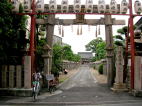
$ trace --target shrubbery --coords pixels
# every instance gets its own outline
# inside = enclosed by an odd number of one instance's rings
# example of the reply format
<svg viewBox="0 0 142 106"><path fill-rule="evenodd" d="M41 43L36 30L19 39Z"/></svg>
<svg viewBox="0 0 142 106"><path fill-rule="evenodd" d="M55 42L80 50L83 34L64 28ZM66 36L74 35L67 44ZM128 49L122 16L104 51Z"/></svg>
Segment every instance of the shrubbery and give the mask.
<svg viewBox="0 0 142 106"><path fill-rule="evenodd" d="M103 74L103 64L100 64L98 70L99 74Z"/></svg>

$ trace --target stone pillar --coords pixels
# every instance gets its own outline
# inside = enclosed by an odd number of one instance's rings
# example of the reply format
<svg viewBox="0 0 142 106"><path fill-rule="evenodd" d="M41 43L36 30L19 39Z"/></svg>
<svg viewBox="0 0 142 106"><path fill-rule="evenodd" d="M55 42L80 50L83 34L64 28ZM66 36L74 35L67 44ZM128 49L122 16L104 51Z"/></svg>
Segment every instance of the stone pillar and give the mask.
<svg viewBox="0 0 142 106"><path fill-rule="evenodd" d="M8 66L4 65L2 67L2 88L6 88L7 86L6 81L7 83L7 73L6 75L7 71L7 67Z"/></svg>
<svg viewBox="0 0 142 106"><path fill-rule="evenodd" d="M114 81L114 52L113 43L112 28L112 20L111 15L105 15L105 28L106 40L106 44L107 58L106 57L107 65L107 82L109 87L111 87L113 85Z"/></svg>
<svg viewBox="0 0 142 106"><path fill-rule="evenodd" d="M134 82L134 93L133 91L134 96L141 96L142 98L142 56L135 56L135 72L134 75L135 75L134 79L135 77Z"/></svg>
<svg viewBox="0 0 142 106"><path fill-rule="evenodd" d="M123 66L124 62L123 55L123 47L121 46L119 46L117 47L116 60L115 64L116 68L116 76L114 85L112 89L112 90L117 91L123 91L127 90L126 87L126 86L123 82Z"/></svg>
<svg viewBox="0 0 142 106"><path fill-rule="evenodd" d="M14 74L15 68L12 64L10 67L9 65L9 88L13 88L14 86Z"/></svg>
<svg viewBox="0 0 142 106"><path fill-rule="evenodd" d="M31 88L31 56L25 56L24 59L24 88L28 89Z"/></svg>
<svg viewBox="0 0 142 106"><path fill-rule="evenodd" d="M17 85L17 88L21 88L21 84L22 86L21 81L21 75L22 69L21 65L17 65L19 66L16 66L16 73L17 77L16 81Z"/></svg>
<svg viewBox="0 0 142 106"><path fill-rule="evenodd" d="M46 34L47 43L50 47L51 49L52 47L53 37L54 31L55 17L55 15L54 14L50 14L49 16L48 14L48 22L46 26L46 28L47 36ZM48 62L49 66L49 72L51 72L52 62L52 57L49 58L49 64ZM52 56L52 51L53 53L52 49L50 52L50 56Z"/></svg>

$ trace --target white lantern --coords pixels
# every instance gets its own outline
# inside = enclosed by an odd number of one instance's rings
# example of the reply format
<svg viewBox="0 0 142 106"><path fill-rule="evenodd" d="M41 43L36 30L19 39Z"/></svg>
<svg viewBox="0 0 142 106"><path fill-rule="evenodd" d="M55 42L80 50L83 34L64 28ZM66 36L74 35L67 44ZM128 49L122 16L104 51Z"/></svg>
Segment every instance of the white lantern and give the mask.
<svg viewBox="0 0 142 106"><path fill-rule="evenodd" d="M74 0L74 12L77 13L81 12L81 1L79 0Z"/></svg>
<svg viewBox="0 0 142 106"><path fill-rule="evenodd" d="M24 0L24 11L30 11L31 9L31 0Z"/></svg>
<svg viewBox="0 0 142 106"><path fill-rule="evenodd" d="M103 0L99 0L98 3L98 12L101 13L105 13L106 8L105 1Z"/></svg>
<svg viewBox="0 0 142 106"><path fill-rule="evenodd" d="M140 14L142 11L142 6L140 1L138 0L136 0L134 4L134 9L137 14Z"/></svg>
<svg viewBox="0 0 142 106"><path fill-rule="evenodd" d="M110 5L110 13L117 13L117 4L115 0L111 0Z"/></svg>
<svg viewBox="0 0 142 106"><path fill-rule="evenodd" d="M44 12L44 0L37 0L36 5L36 11L39 11Z"/></svg>
<svg viewBox="0 0 142 106"><path fill-rule="evenodd" d="M57 5L56 0L50 0L49 3L49 10L51 13L55 13L57 10Z"/></svg>
<svg viewBox="0 0 142 106"><path fill-rule="evenodd" d="M15 12L19 12L19 6L20 4L18 0L12 0L11 2L13 6L13 7L12 11Z"/></svg>
<svg viewBox="0 0 142 106"><path fill-rule="evenodd" d="M126 14L128 9L128 2L125 0L123 0L121 3L120 11L122 14Z"/></svg>
<svg viewBox="0 0 142 106"><path fill-rule="evenodd" d="M93 0L86 0L86 2L85 9L87 13L92 13L93 11Z"/></svg>
<svg viewBox="0 0 142 106"><path fill-rule="evenodd" d="M61 5L61 11L64 13L68 12L69 7L68 4L68 0L62 0Z"/></svg>

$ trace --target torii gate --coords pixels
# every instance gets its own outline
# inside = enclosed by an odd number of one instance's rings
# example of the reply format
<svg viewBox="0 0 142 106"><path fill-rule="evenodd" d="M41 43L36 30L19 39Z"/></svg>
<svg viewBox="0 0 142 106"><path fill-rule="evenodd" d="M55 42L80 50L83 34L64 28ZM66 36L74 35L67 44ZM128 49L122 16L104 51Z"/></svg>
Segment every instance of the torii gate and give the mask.
<svg viewBox="0 0 142 106"><path fill-rule="evenodd" d="M106 44L107 56L107 69L108 77L107 75L108 86L112 86L114 82L113 79L114 70L113 66L114 68L114 56L113 49L114 51L113 44L113 40L112 29L112 25L125 25L125 21L123 20L116 20L113 18L111 18L111 15L105 15L105 18L97 19L85 19L84 16L85 14L81 14L77 15L79 14L76 15L76 19L55 19L55 15L50 15L52 14L48 15L48 19L47 20L45 19L37 19L36 22L38 24L46 24L47 28L46 31L47 29L47 41L49 42L47 42L50 47L52 47L52 38L53 40L52 36L54 31L54 25L66 25L64 26L71 25L79 25L77 24L86 25L105 25ZM49 71L48 69L46 73L49 73L50 69ZM82 8L82 10L85 10L83 8ZM83 11L82 11L82 13L85 12ZM49 62L50 66L51 66L51 63L50 64ZM51 60L50 58L50 63L51 61Z"/></svg>
<svg viewBox="0 0 142 106"><path fill-rule="evenodd" d="M139 14L133 14L133 12L132 11L134 11L132 10L132 0L129 0L129 14L117 14L118 13L114 14L114 13L90 13L90 14L96 14L96 15L105 15L106 18L104 19L107 20L107 16L109 21L110 22L112 23L112 21L111 18L109 18L110 17L110 15L125 15L125 16L129 16L130 18L129 18L129 28L130 30L129 30L129 33L130 33L130 41L131 41L131 88L134 89L134 62L135 62L135 44L134 44L134 28L133 28L133 18L134 18L134 16L142 16L142 15L139 15ZM62 14L62 13L57 11L57 13L50 13L50 12L48 12L47 13L45 12L45 13L36 13L36 11L35 11L35 0L32 0L32 12L31 13L18 13L18 15L28 15L31 16L31 34L30 34L30 56L31 56L31 71L34 72L34 67L33 67L33 64L34 64L34 36L35 36L35 15L37 15L37 14L42 14L42 15L45 15L45 14L53 14L53 15L49 15L49 17L48 18L50 18L51 17L51 20L54 20L55 19L55 16L54 16L55 14ZM112 24L109 23L106 23L106 30L109 30L110 32L107 33L113 34L112 33L110 33L112 30L111 28L112 28ZM48 26L49 27L48 30L52 29L52 27L54 27L54 24L51 23L49 22L48 24L50 25ZM73 12L70 12L70 13L63 13L63 14L88 14L88 13L73 13ZM111 48L110 49L108 49L108 53L107 54L112 54L112 51L114 51ZM110 36L106 37L107 41L109 41L112 42L112 38L108 39ZM111 43L110 44L107 44L107 47L109 47L109 45L111 45ZM111 61L111 59L108 59L109 61ZM108 67L111 67L111 65L109 65ZM110 56L108 55L108 57L111 57L111 55ZM110 46L110 47L112 47L112 46ZM95 7L95 6L92 6ZM50 20L50 19L47 19ZM50 21L53 22L53 21ZM50 30L53 31L53 30ZM53 17L53 19L52 18ZM107 31L106 32L107 32ZM49 34L50 35L50 34ZM106 34L107 35L107 34Z"/></svg>

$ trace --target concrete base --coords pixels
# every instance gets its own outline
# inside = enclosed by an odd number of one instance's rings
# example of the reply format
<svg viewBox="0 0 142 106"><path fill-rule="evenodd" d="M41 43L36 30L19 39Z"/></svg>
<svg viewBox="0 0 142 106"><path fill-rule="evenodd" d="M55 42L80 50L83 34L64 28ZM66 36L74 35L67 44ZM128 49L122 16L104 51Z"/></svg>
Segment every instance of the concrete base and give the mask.
<svg viewBox="0 0 142 106"><path fill-rule="evenodd" d="M0 96L20 96L25 97L30 96L31 98L32 94L32 87L31 89L27 89L21 88L22 89L14 88L10 88L12 89L6 88L0 88Z"/></svg>
<svg viewBox="0 0 142 106"><path fill-rule="evenodd" d="M114 83L113 89L112 87L111 90L113 90L115 92L121 92L128 91L127 87L126 89L126 84L122 83Z"/></svg>
<svg viewBox="0 0 142 106"><path fill-rule="evenodd" d="M142 97L142 90L136 91L138 90L132 90L132 95L136 97Z"/></svg>

